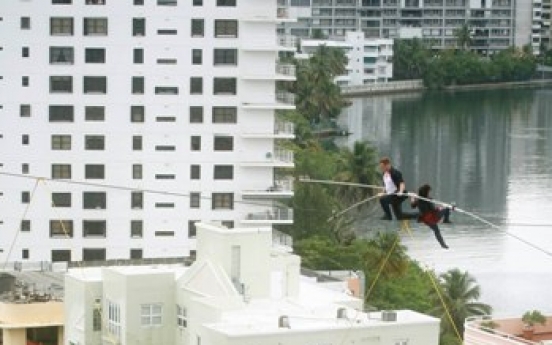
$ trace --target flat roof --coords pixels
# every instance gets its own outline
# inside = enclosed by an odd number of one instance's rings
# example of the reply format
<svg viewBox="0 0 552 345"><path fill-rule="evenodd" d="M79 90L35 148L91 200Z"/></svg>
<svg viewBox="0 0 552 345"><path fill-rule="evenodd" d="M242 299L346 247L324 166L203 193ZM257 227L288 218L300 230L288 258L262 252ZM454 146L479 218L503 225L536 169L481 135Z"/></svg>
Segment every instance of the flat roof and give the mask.
<svg viewBox="0 0 552 345"><path fill-rule="evenodd" d="M109 270L123 275L132 276L138 275L165 274L170 273L175 275L175 279L178 278L191 267L180 264L164 264L162 265L149 265L115 266L98 267L76 268L70 269L67 274L69 276L82 281L93 282L100 282L103 278L103 270Z"/></svg>

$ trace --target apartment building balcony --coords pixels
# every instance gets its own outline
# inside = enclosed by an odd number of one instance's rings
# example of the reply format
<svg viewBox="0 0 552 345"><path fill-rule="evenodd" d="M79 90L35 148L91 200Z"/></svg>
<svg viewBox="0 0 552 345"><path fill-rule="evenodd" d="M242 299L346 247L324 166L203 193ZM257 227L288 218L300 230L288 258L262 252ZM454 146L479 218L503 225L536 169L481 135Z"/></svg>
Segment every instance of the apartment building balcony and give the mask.
<svg viewBox="0 0 552 345"><path fill-rule="evenodd" d="M295 95L291 93L287 92L277 92L275 96L274 102L253 101L249 102L243 102L241 106L245 109L267 109L290 110L295 110Z"/></svg>
<svg viewBox="0 0 552 345"><path fill-rule="evenodd" d="M280 231L272 229L272 247L275 248L283 250L290 253L293 252L293 238L290 236Z"/></svg>
<svg viewBox="0 0 552 345"><path fill-rule="evenodd" d="M254 38L250 39L244 39L241 49L245 51L257 52L276 51L284 51L295 52L297 48L298 40L295 36L287 35L277 35L276 39L274 43L268 40L258 40Z"/></svg>
<svg viewBox="0 0 552 345"><path fill-rule="evenodd" d="M242 135L243 138L250 139L295 139L295 128L294 124L290 122L280 121L276 121L274 125L274 130L271 132L263 132L251 130L246 129Z"/></svg>
<svg viewBox="0 0 552 345"><path fill-rule="evenodd" d="M256 190L242 190L242 199L268 199L285 198L289 198L293 196L293 180L290 176L290 178L276 179L272 185L264 189Z"/></svg>
<svg viewBox="0 0 552 345"><path fill-rule="evenodd" d="M292 64L276 63L275 68L273 73L268 72L262 73L255 75L246 75L241 79L248 80L268 80L291 81L296 81L296 67Z"/></svg>
<svg viewBox="0 0 552 345"><path fill-rule="evenodd" d="M293 151L284 149L277 149L273 152L266 152L263 156L254 158L252 157L247 161L243 161L241 164L242 167L265 167L294 168L294 155Z"/></svg>
<svg viewBox="0 0 552 345"><path fill-rule="evenodd" d="M279 224L283 225L288 224L293 224L293 209L283 206L275 206L267 209L265 211L250 213L249 212L241 222L244 224Z"/></svg>

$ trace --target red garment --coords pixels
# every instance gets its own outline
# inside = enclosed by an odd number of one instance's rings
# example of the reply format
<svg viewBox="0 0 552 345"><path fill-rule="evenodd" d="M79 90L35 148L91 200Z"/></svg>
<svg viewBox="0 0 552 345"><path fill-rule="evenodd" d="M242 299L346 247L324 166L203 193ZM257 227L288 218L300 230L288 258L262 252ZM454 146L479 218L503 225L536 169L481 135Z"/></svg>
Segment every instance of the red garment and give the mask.
<svg viewBox="0 0 552 345"><path fill-rule="evenodd" d="M419 220L425 224L429 226L431 225L435 225L439 223L440 219L439 211L435 209L424 213L419 216Z"/></svg>

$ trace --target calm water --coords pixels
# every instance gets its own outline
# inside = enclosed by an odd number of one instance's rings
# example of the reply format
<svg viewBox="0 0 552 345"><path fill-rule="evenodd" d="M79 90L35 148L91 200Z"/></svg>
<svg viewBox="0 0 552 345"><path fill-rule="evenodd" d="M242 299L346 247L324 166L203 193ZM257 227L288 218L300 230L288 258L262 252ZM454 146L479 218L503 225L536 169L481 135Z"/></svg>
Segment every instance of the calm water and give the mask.
<svg viewBox="0 0 552 345"><path fill-rule="evenodd" d="M471 211L500 226L499 231L459 213L453 213L453 226L442 226L445 238L451 248L448 252L440 249L430 230L415 224L415 240L405 239L405 243L413 257L439 271L455 267L470 271L482 286L483 300L495 307L495 314L501 316L517 316L529 309L536 308L552 314L552 257L529 247L507 234L516 235L552 252L552 89L532 90L504 90L382 96L354 100L352 106L339 118L354 134L340 141L342 145L350 145L357 140L368 140L377 147L381 155L388 155L405 175L408 189L415 190L423 183L431 183L435 198L446 201L455 201L459 207ZM380 215L379 209L375 210L365 221L369 226L373 218Z"/></svg>

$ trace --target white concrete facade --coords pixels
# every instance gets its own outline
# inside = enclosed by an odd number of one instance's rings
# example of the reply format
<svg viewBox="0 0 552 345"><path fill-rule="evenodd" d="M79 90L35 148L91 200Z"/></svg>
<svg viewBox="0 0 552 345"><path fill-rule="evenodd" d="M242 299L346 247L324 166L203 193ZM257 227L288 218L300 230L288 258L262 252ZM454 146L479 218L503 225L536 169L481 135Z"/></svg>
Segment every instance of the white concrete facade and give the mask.
<svg viewBox="0 0 552 345"><path fill-rule="evenodd" d="M289 252L289 248L274 245L270 228L228 229L206 224L198 224L198 259L191 267L123 267L72 269L66 277L65 294L66 321L65 326L65 344L120 344L249 345L359 344L370 345L438 345L440 320L410 311L397 311L388 315L396 316L396 320L385 321L380 313L363 313L361 301L343 292L324 287L311 279L300 276L300 259ZM94 330L92 317L95 310L102 315L101 329Z"/></svg>
<svg viewBox="0 0 552 345"><path fill-rule="evenodd" d="M294 110L294 96L277 92L276 81L296 79L294 67L278 63L278 52L295 50L294 39L276 36L276 24L286 16L278 11L276 0L202 0L1 0L0 8L0 172L56 179L35 184L35 180L1 175L0 261L68 261L188 256L195 247L193 221L219 221L228 226L291 224L293 211L277 205L275 199L293 196L292 184L284 177L293 166L293 152L279 148L279 141L294 138L293 126L276 119L275 110ZM68 184L57 179L67 179L87 184ZM132 193L141 190L168 192L173 194L145 192ZM122 189L108 188L103 185L126 187Z"/></svg>
<svg viewBox="0 0 552 345"><path fill-rule="evenodd" d="M384 83L392 79L393 73L393 39L387 39L365 38L364 32L348 32L342 40L317 40L301 39L300 51L305 57L310 55L321 45L342 49L345 53L348 59L348 63L346 67L347 74L336 78L336 83L341 86L347 86L371 84Z"/></svg>

